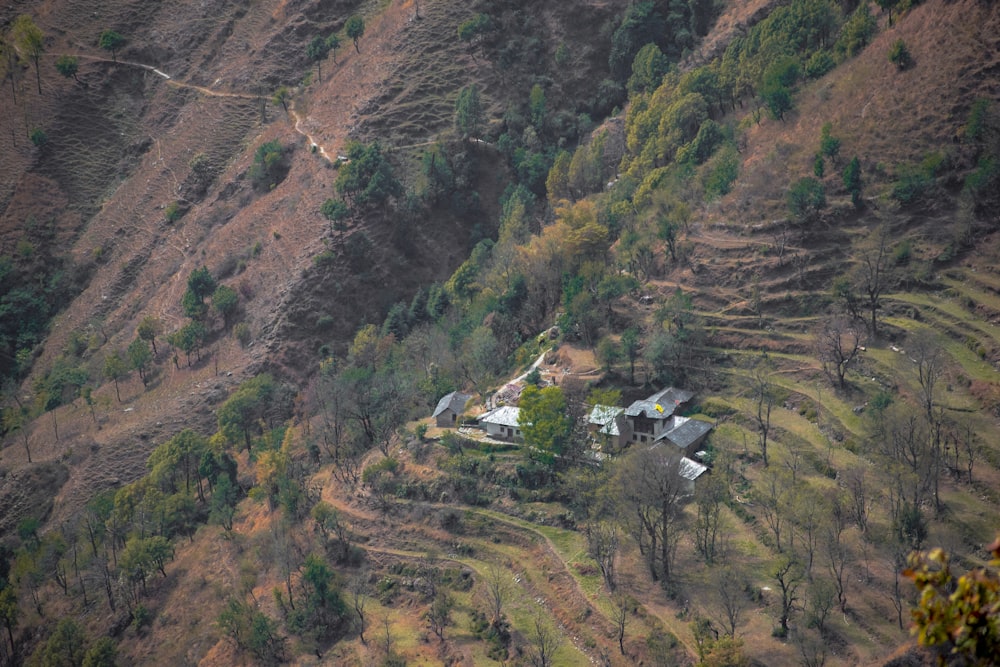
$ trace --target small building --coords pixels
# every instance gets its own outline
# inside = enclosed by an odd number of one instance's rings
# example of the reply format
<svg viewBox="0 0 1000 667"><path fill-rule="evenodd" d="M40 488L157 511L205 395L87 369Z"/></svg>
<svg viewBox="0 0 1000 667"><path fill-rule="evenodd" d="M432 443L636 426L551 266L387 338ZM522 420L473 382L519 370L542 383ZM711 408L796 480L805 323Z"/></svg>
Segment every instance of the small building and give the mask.
<svg viewBox="0 0 1000 667"><path fill-rule="evenodd" d="M437 426L443 428L452 428L456 426L458 418L464 411L466 405L472 396L456 391L448 394L440 399L432 416L435 420Z"/></svg>
<svg viewBox="0 0 1000 667"><path fill-rule="evenodd" d="M656 442L671 443L683 456L693 456L698 450L710 431L715 427L709 422L678 416L674 416L671 427L658 437Z"/></svg>
<svg viewBox="0 0 1000 667"><path fill-rule="evenodd" d="M501 406L484 414L479 417L479 424L489 437L510 441L519 440L523 437L519 423L520 408L511 406Z"/></svg>
<svg viewBox="0 0 1000 667"><path fill-rule="evenodd" d="M683 456L678 463L678 474L683 480L682 484L687 494L694 494L696 480L708 470L706 466L691 459Z"/></svg>
<svg viewBox="0 0 1000 667"><path fill-rule="evenodd" d="M670 387L655 393L646 399L635 401L624 410L624 425L620 437L621 443L634 442L651 443L661 438L663 434L674 427L673 416L685 408L694 393Z"/></svg>
<svg viewBox="0 0 1000 667"><path fill-rule="evenodd" d="M616 406L594 405L588 417L588 430L593 440L599 444L603 452L613 452L621 449L621 427L624 420L624 409Z"/></svg>

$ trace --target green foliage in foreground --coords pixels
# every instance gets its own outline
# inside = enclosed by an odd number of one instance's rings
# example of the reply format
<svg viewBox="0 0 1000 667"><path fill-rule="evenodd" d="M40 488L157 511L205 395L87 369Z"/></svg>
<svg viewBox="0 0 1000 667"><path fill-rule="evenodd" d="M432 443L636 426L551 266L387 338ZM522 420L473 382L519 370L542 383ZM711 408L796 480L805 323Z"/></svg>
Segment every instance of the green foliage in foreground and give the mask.
<svg viewBox="0 0 1000 667"><path fill-rule="evenodd" d="M935 549L925 554L916 554L910 557L910 567L905 573L914 583L920 593L919 605L913 611L914 631L921 645L930 647L938 654L941 665L957 658L963 664L982 666L993 665L1000 652L1000 580L996 568L1000 567L1000 537L989 546L992 559L988 568L975 568L955 579L948 556L942 549Z"/></svg>

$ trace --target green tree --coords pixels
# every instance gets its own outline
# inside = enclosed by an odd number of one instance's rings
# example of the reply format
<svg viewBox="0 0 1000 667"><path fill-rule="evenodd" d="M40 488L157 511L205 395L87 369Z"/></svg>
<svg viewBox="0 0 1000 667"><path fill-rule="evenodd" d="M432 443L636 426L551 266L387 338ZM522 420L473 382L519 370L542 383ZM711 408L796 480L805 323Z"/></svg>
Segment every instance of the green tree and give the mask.
<svg viewBox="0 0 1000 667"><path fill-rule="evenodd" d="M140 322L137 328L137 334L139 338L151 344L154 356L158 354L156 346L155 339L158 335L162 334L163 328L162 321L153 316L145 316Z"/></svg>
<svg viewBox="0 0 1000 667"><path fill-rule="evenodd" d="M534 84L529 93L529 109L532 124L537 131L542 131L544 127L547 114L547 103L544 88L539 84Z"/></svg>
<svg viewBox="0 0 1000 667"><path fill-rule="evenodd" d="M288 88L284 86L281 86L276 89L272 97L272 100L275 104L280 105L286 114L288 113L288 105L291 99L291 94Z"/></svg>
<svg viewBox="0 0 1000 667"><path fill-rule="evenodd" d="M118 653L116 644L112 638L108 637L101 637L88 649L83 659L82 667L117 667Z"/></svg>
<svg viewBox="0 0 1000 667"><path fill-rule="evenodd" d="M117 400L121 402L119 387L119 380L124 379L128 374L129 370L129 366L117 351L104 358L106 359L103 368L103 374L105 378L113 381L115 386Z"/></svg>
<svg viewBox="0 0 1000 667"><path fill-rule="evenodd" d="M153 355L148 343L140 338L136 338L129 346L127 352L130 362L131 368L137 370L145 388L148 385L149 377L149 366L153 359Z"/></svg>
<svg viewBox="0 0 1000 667"><path fill-rule="evenodd" d="M842 176L844 186L851 195L852 203L856 209L860 209L863 203L861 195L862 191L862 184L860 163L858 157L856 156L845 166Z"/></svg>
<svg viewBox="0 0 1000 667"><path fill-rule="evenodd" d="M190 366L191 362L191 354L195 353L200 361L200 351L205 341L207 335L207 331L204 324L197 320L193 320L170 336L170 343L185 352L187 365Z"/></svg>
<svg viewBox="0 0 1000 667"><path fill-rule="evenodd" d="M648 0L630 4L626 10L620 23L613 34L609 58L609 66L613 75L620 81L625 81L629 67L642 47L651 42L663 47L667 37L666 22L661 13L657 10L654 2Z"/></svg>
<svg viewBox="0 0 1000 667"><path fill-rule="evenodd" d="M229 328L232 318L236 314L239 303L239 297L236 290L226 285L219 285L212 294L212 308L223 317L225 329Z"/></svg>
<svg viewBox="0 0 1000 667"><path fill-rule="evenodd" d="M268 374L262 374L244 382L240 386L217 411L218 429L229 442L235 444L242 439L248 452L251 450L253 430L258 428L262 417L276 394L277 388L272 377Z"/></svg>
<svg viewBox="0 0 1000 667"><path fill-rule="evenodd" d="M218 618L217 623L222 632L233 640L239 650L248 652L266 664L279 663L282 658L285 639L279 635L277 623L257 608L255 604L243 602L235 598L229 598L225 608Z"/></svg>
<svg viewBox="0 0 1000 667"><path fill-rule="evenodd" d="M357 205L382 204L392 197L400 197L403 193L402 186L395 176L391 164L377 141L367 145L359 142L352 142L348 145L347 152L350 160L339 169L335 184L337 191Z"/></svg>
<svg viewBox="0 0 1000 667"><path fill-rule="evenodd" d="M876 4L887 14L887 23L889 28L893 27L893 9L902 4L900 0L876 0Z"/></svg>
<svg viewBox="0 0 1000 667"><path fill-rule="evenodd" d="M15 20L11 29L11 34L15 45L20 53L33 63L36 73L37 94L41 95L40 74L40 59L44 51L44 35L29 15L20 15Z"/></svg>
<svg viewBox="0 0 1000 667"><path fill-rule="evenodd" d="M795 182L787 194L787 202L789 210L794 216L803 219L808 219L823 209L826 205L825 191L821 183L812 177L805 177Z"/></svg>
<svg viewBox="0 0 1000 667"><path fill-rule="evenodd" d="M529 384L522 393L520 403L519 425L523 434L529 457L553 467L557 458L567 450L572 429L572 421L567 412L567 404L562 389L556 385L541 389Z"/></svg>
<svg viewBox="0 0 1000 667"><path fill-rule="evenodd" d="M106 29L100 35L98 43L101 48L112 53L113 61L116 61L116 57L117 51L124 47L126 43L125 37L115 31L110 29Z"/></svg>
<svg viewBox="0 0 1000 667"><path fill-rule="evenodd" d="M73 618L63 618L58 623L41 650L39 663L44 667L82 667L87 649L87 637L84 631Z"/></svg>
<svg viewBox="0 0 1000 667"><path fill-rule="evenodd" d="M341 45L341 41L339 37L335 34L330 34L326 39L326 47L332 54L336 64L336 51Z"/></svg>
<svg viewBox="0 0 1000 667"><path fill-rule="evenodd" d="M484 119L482 105L480 99L479 90L477 84L472 84L461 89L457 98L455 108L455 126L463 139L467 139L480 136L482 132Z"/></svg>
<svg viewBox="0 0 1000 667"><path fill-rule="evenodd" d="M457 29L457 35L461 41L467 43L470 52L474 59L473 49L477 44L482 47L485 42L485 35L494 29L493 23L491 18L487 14L479 13L474 17L460 24Z"/></svg>
<svg viewBox="0 0 1000 667"><path fill-rule="evenodd" d="M635 384L634 376L635 362L638 358L641 344L640 337L640 331L634 327L630 327L623 332L621 338L622 351L629 363L629 384Z"/></svg>
<svg viewBox="0 0 1000 667"><path fill-rule="evenodd" d="M77 75L79 67L79 61L76 56L66 55L62 55L56 60L55 65L58 72L63 76L67 78L72 78L76 81L79 82Z"/></svg>
<svg viewBox="0 0 1000 667"><path fill-rule="evenodd" d="M11 655L15 654L16 644L13 630L17 627L19 614L18 600L17 593L12 585L6 585L0 589L0 622L5 627L10 645Z"/></svg>
<svg viewBox="0 0 1000 667"><path fill-rule="evenodd" d="M207 268L204 266L194 270L189 276L187 282L187 290L192 292L198 299L202 301L214 292L218 284Z"/></svg>
<svg viewBox="0 0 1000 667"><path fill-rule="evenodd" d="M867 2L861 2L853 13L845 22L841 29L840 35L835 45L835 50L844 57L855 57L869 43L877 32L877 23Z"/></svg>
<svg viewBox="0 0 1000 667"><path fill-rule="evenodd" d="M222 526L227 532L232 531L236 504L239 498L239 489L232 481L229 475L220 475L217 479L209 505L209 521Z"/></svg>
<svg viewBox="0 0 1000 667"><path fill-rule="evenodd" d="M203 436L190 429L184 429L167 441L156 448L149 457L146 462L150 480L166 493L175 493L181 490L190 494L192 481L196 483L198 494L202 496L200 464L209 450L208 440Z"/></svg>
<svg viewBox="0 0 1000 667"><path fill-rule="evenodd" d="M913 60L903 39L898 39L893 43L888 55L889 61L893 63L900 70L904 70L908 68L913 64Z"/></svg>
<svg viewBox="0 0 1000 667"><path fill-rule="evenodd" d="M632 74L628 82L628 90L635 93L653 92L663 81L663 77L669 70L670 64L667 58L655 43L648 43L640 49L636 55L632 64Z"/></svg>
<svg viewBox="0 0 1000 667"><path fill-rule="evenodd" d="M352 40L354 44L357 53L360 53L359 46L359 40L364 35L365 29L365 23L363 18L358 15L352 15L346 22L344 27L346 36Z"/></svg>
<svg viewBox="0 0 1000 667"><path fill-rule="evenodd" d="M343 242L343 236L348 228L347 221L350 215L350 210L346 203L341 199L328 198L321 206L321 213L331 224L332 231L337 232L339 239Z"/></svg>
<svg viewBox="0 0 1000 667"><path fill-rule="evenodd" d="M277 140L271 140L259 146L255 152L254 161L250 168L249 175L256 189L262 191L266 191L272 189L286 177L288 170L288 164L282 144ZM286 94L284 106L287 112L287 96Z"/></svg>
<svg viewBox="0 0 1000 667"><path fill-rule="evenodd" d="M836 160L838 156L842 140L832 135L832 123L827 122L821 127L820 150L820 155L828 157L832 160Z"/></svg>
<svg viewBox="0 0 1000 667"><path fill-rule="evenodd" d="M317 64L318 79L322 83L321 64L329 55L331 48L330 44L327 40L320 36L315 36L307 46L306 52L309 59Z"/></svg>

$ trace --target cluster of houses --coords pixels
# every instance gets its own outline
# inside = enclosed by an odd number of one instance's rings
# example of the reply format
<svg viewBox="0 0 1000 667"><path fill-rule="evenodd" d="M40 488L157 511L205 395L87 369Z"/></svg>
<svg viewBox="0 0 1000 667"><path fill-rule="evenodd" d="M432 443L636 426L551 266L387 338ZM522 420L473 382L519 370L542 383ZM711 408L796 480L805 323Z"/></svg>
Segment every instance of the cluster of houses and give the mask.
<svg viewBox="0 0 1000 667"><path fill-rule="evenodd" d="M695 480L707 471L707 467L699 460L703 457L702 446L714 425L706 421L680 416L694 396L691 392L670 387L641 400L635 401L627 407L595 405L588 416L588 429L599 453L618 453L633 443L643 443L670 448L680 455L679 474L689 482L692 491ZM478 424L487 437L505 441L519 441L522 437L519 421L520 408L510 405L501 405L479 416ZM452 392L440 400L433 414L436 425L445 428L456 428L467 404L473 397L459 392Z"/></svg>

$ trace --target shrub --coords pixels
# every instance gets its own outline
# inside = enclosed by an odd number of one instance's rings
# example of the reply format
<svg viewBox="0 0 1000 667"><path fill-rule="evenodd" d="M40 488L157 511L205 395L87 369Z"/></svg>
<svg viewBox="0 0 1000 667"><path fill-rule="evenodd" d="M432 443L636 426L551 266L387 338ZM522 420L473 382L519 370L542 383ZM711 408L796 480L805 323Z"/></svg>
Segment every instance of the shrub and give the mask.
<svg viewBox="0 0 1000 667"><path fill-rule="evenodd" d="M233 335L238 340L242 347L246 347L251 341L251 335L249 326L245 322L240 322L235 325L233 329Z"/></svg>
<svg viewBox="0 0 1000 667"><path fill-rule="evenodd" d="M922 169L914 165L904 165L897 169L897 179L893 185L890 196L901 204L905 205L913 203L921 199L928 194L933 185L933 179Z"/></svg>
<svg viewBox="0 0 1000 667"><path fill-rule="evenodd" d="M826 206L825 192L821 183L812 177L805 177L796 182L790 189L787 195L788 208L793 215L800 218L807 218L821 210Z"/></svg>
<svg viewBox="0 0 1000 667"><path fill-rule="evenodd" d="M855 208L860 208L862 202L861 197L862 184L861 177L861 171L859 159L855 156L848 164L845 168L842 175L844 187L851 195L852 202Z"/></svg>
<svg viewBox="0 0 1000 667"><path fill-rule="evenodd" d="M167 221L172 223L177 221L184 215L184 211L177 201L173 201L165 207L164 213Z"/></svg>
<svg viewBox="0 0 1000 667"><path fill-rule="evenodd" d="M30 139L33 144L37 147L42 147L48 142L48 138L45 132L40 128L33 128L30 134Z"/></svg>
<svg viewBox="0 0 1000 667"><path fill-rule="evenodd" d="M832 136L832 123L826 123L821 127L820 150L820 154L835 160L839 153L841 142L839 138Z"/></svg>
<svg viewBox="0 0 1000 667"><path fill-rule="evenodd" d="M896 265L904 265L909 263L912 253L911 243L909 239L903 239L896 247L893 254L893 260Z"/></svg>
<svg viewBox="0 0 1000 667"><path fill-rule="evenodd" d="M910 54L903 39L897 39L891 47L888 55L889 61L896 65L899 70L904 70L911 66L913 62Z"/></svg>
<svg viewBox="0 0 1000 667"><path fill-rule="evenodd" d="M272 140L261 145L255 153L254 162L250 169L249 174L255 190L271 190L286 177L289 168L284 153L284 148L278 140Z"/></svg>

